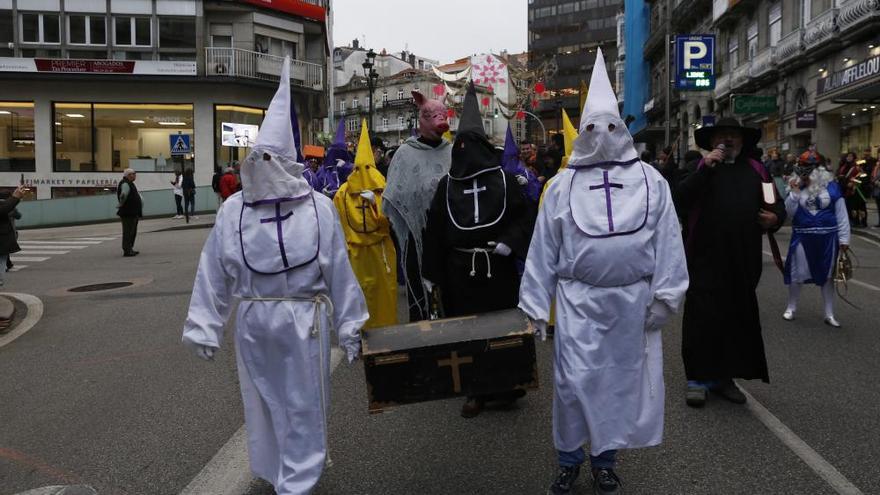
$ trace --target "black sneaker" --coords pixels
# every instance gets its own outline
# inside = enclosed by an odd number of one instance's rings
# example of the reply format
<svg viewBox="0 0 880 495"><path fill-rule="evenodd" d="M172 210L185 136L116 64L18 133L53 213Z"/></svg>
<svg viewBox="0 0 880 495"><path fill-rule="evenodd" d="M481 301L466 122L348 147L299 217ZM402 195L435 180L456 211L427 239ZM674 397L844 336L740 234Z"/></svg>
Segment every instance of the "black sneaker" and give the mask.
<svg viewBox="0 0 880 495"><path fill-rule="evenodd" d="M621 484L620 480L614 472L614 470L609 468L592 469L594 492L597 495L619 495L621 492L620 488Z"/></svg>
<svg viewBox="0 0 880 495"><path fill-rule="evenodd" d="M548 490L548 493L554 495L565 495L570 493L579 474L580 470L579 464L574 466L560 466L555 480Z"/></svg>
<svg viewBox="0 0 880 495"><path fill-rule="evenodd" d="M717 386L712 388L712 392L735 404L745 404L747 400L745 396L735 383L731 380L726 380Z"/></svg>

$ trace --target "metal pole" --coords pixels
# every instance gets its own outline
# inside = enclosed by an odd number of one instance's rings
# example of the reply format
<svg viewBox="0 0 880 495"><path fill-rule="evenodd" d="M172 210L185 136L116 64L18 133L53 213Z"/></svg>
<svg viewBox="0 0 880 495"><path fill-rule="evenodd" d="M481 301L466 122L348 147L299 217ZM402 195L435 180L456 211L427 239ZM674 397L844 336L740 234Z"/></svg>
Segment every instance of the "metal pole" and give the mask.
<svg viewBox="0 0 880 495"><path fill-rule="evenodd" d="M372 75L372 69L367 76L368 81L369 101L369 127L371 132L373 129L373 110L374 112L373 103L373 93L374 91Z"/></svg>
<svg viewBox="0 0 880 495"><path fill-rule="evenodd" d="M670 47L671 25L671 0L665 0L665 34L664 38L665 50L664 78L665 88L665 136L664 147L669 146L671 138L671 88L670 65Z"/></svg>
<svg viewBox="0 0 880 495"><path fill-rule="evenodd" d="M524 114L533 117L538 123L541 127L542 130L543 144L546 144L546 129L543 123L536 115L532 113L527 111L523 111Z"/></svg>

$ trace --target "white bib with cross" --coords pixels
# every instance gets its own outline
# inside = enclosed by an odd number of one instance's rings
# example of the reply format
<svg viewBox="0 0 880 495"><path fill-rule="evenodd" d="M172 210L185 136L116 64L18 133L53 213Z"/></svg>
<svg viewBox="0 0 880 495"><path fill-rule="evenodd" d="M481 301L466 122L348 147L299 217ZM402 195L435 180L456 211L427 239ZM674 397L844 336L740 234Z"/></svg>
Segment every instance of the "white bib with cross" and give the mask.
<svg viewBox="0 0 880 495"><path fill-rule="evenodd" d="M305 198L248 206L243 204L239 224L239 239L245 264L252 271L263 274L278 274L308 264L317 258L321 235L314 198L309 194Z"/></svg>
<svg viewBox="0 0 880 495"><path fill-rule="evenodd" d="M645 226L649 213L649 190L646 173L642 161L627 165L619 165L604 167L586 167L575 170L571 177L570 206L575 225L587 236L599 238L634 234Z"/></svg>

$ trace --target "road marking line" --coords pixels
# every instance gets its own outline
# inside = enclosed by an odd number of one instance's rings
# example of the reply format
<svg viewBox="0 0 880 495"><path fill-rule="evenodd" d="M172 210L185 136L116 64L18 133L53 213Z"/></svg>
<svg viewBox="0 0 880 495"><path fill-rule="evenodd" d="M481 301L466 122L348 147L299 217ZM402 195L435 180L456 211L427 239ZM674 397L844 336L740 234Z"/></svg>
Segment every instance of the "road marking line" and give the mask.
<svg viewBox="0 0 880 495"><path fill-rule="evenodd" d="M193 480L181 491L179 495L199 495L203 494L220 495L239 495L245 493L253 478L250 468L247 446L247 437L245 427L243 424L218 451ZM331 375L343 359L344 352L337 348L332 348L330 359L330 371Z"/></svg>
<svg viewBox="0 0 880 495"><path fill-rule="evenodd" d="M859 239L860 240L871 244L875 246L880 247L880 243L877 242L871 239L856 234L856 235L851 236L851 238Z"/></svg>
<svg viewBox="0 0 880 495"><path fill-rule="evenodd" d="M23 248L46 249L85 249L91 246L85 245L44 245L32 244L26 241L22 242L20 240L19 246Z"/></svg>
<svg viewBox="0 0 880 495"><path fill-rule="evenodd" d="M41 319L43 312L43 304L40 299L32 295L20 293L3 293L4 296L10 297L19 300L27 306L27 314L24 319L18 323L16 327L7 334L0 336L0 348L10 343L28 331Z"/></svg>
<svg viewBox="0 0 880 495"><path fill-rule="evenodd" d="M880 291L880 287L875 286L871 284L854 279L850 279L849 282L874 291Z"/></svg>
<svg viewBox="0 0 880 495"><path fill-rule="evenodd" d="M880 287L875 286L871 284L854 279L850 279L848 282L852 283L867 289L875 291L880 291ZM762 252L766 255L772 257L772 253L765 251Z"/></svg>
<svg viewBox="0 0 880 495"><path fill-rule="evenodd" d="M16 272L28 267L30 265L15 265L13 268L9 269L9 272Z"/></svg>
<svg viewBox="0 0 880 495"><path fill-rule="evenodd" d="M746 406L757 419L818 475L826 481L839 495L863 495L862 491L853 484L832 465L825 460L819 453L814 450L776 417L744 389L740 385L740 389L747 398Z"/></svg>
<svg viewBox="0 0 880 495"><path fill-rule="evenodd" d="M53 245L53 244L70 245L85 245L85 246L101 244L101 241L77 241L73 240L57 241L51 241L29 240L24 240L19 242L32 244Z"/></svg>
<svg viewBox="0 0 880 495"><path fill-rule="evenodd" d="M71 252L66 250L64 251L59 251L55 250L51 251L47 250L30 250L25 247L25 250L20 251L15 254L20 255L26 255L24 256L33 255L62 255Z"/></svg>
<svg viewBox="0 0 880 495"><path fill-rule="evenodd" d="M115 237L83 237L81 238L71 238L71 240L76 241L110 241L118 239Z"/></svg>
<svg viewBox="0 0 880 495"><path fill-rule="evenodd" d="M11 256L10 259L14 262L41 262L50 259L50 257L27 257Z"/></svg>

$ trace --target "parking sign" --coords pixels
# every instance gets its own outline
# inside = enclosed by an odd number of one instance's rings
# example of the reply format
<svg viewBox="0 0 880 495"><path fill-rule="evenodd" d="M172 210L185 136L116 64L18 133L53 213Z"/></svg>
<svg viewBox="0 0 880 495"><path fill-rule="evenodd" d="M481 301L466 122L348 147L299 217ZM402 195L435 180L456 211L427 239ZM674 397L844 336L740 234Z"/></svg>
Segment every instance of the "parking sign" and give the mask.
<svg viewBox="0 0 880 495"><path fill-rule="evenodd" d="M714 59L715 35L677 35L676 40L676 88L680 90L710 90L715 88Z"/></svg>

